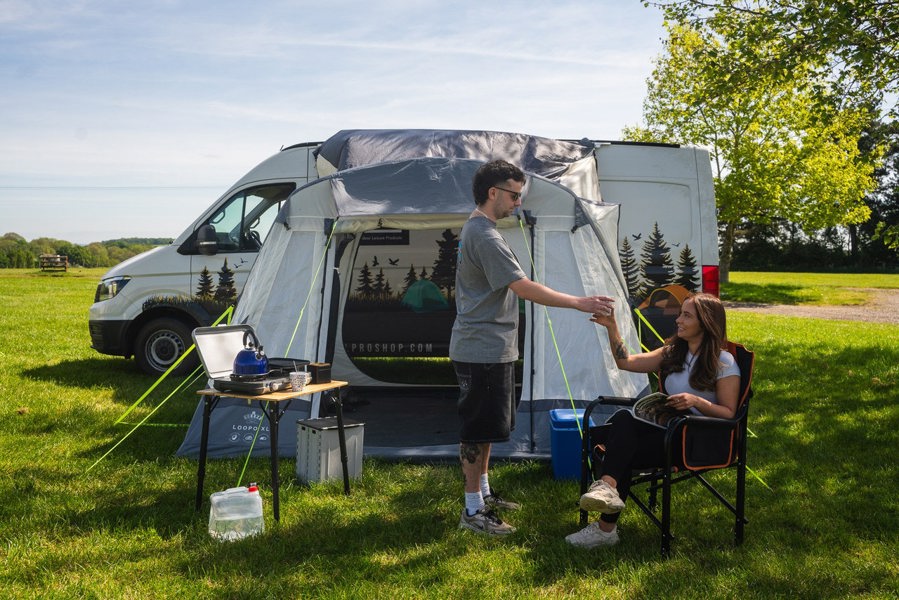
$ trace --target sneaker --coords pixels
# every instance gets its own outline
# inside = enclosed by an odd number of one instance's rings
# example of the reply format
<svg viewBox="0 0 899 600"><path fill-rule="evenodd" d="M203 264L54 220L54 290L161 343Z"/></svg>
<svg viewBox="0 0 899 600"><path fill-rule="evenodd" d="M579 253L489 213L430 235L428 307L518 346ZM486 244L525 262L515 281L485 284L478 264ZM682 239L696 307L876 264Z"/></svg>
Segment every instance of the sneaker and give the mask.
<svg viewBox="0 0 899 600"><path fill-rule="evenodd" d="M590 487L586 493L582 495L579 502L580 508L586 511L597 511L604 514L609 514L621 512L625 506L618 494L617 490L613 488L606 482L600 479L594 482Z"/></svg>
<svg viewBox="0 0 899 600"><path fill-rule="evenodd" d="M582 548L590 549L602 546L611 546L619 543L619 537L617 533L617 527L610 532L606 532L601 529L599 525L599 521L595 521L582 529L565 537L566 542L574 546Z"/></svg>
<svg viewBox="0 0 899 600"><path fill-rule="evenodd" d="M519 510L521 507L519 503L506 500L499 495L498 492L491 487L490 489L490 493L483 498L486 506L491 509L496 509Z"/></svg>
<svg viewBox="0 0 899 600"><path fill-rule="evenodd" d="M471 516L468 515L466 509L462 509L461 517L459 525L459 529L468 529L480 533L499 536L511 534L515 531L514 527L504 522L490 509L486 507L480 510Z"/></svg>

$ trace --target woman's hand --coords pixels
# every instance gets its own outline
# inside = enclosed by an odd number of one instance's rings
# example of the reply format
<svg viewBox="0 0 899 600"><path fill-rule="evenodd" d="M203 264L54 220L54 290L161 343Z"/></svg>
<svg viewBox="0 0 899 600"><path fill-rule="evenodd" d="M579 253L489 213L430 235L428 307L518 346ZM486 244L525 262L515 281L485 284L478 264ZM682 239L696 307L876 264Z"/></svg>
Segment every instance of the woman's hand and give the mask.
<svg viewBox="0 0 899 600"><path fill-rule="evenodd" d="M614 307L610 306L608 314L593 313L590 319L590 321L602 326L609 327L616 325L614 310Z"/></svg>
<svg viewBox="0 0 899 600"><path fill-rule="evenodd" d="M666 404L668 406L678 410L688 410L694 407L701 411L701 405L706 404L707 401L695 395L687 393L676 394L670 395Z"/></svg>

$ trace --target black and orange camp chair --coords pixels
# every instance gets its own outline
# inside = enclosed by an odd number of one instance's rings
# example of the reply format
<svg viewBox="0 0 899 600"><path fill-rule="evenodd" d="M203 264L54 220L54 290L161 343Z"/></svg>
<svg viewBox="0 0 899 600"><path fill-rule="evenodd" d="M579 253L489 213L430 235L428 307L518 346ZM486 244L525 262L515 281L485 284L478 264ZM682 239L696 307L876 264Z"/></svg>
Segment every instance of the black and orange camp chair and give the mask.
<svg viewBox="0 0 899 600"><path fill-rule="evenodd" d="M731 342L727 349L735 358L741 372L740 392L737 410L733 418L725 419L694 415L678 417L668 422L665 438L665 464L649 469L641 469L635 473L628 496L661 531L661 554L668 557L673 537L671 530L671 486L682 481L697 480L735 516L734 540L736 545L742 544L745 524L745 496L747 432L749 402L753 394L751 386L755 354L742 346ZM597 441L602 439L604 425L584 429L581 461L581 494L586 492L593 477L597 477L604 453L604 447ZM704 475L710 471L733 468L736 474L735 495L733 503L708 482ZM584 423L589 423L591 411L598 405L612 405L629 406L636 402L635 398L606 397L600 396L585 407ZM661 519L656 515L657 491L662 490ZM640 497L638 486L647 485L647 499ZM587 524L587 511L580 510L580 522L582 526ZM673 458L679 454L686 469L680 470ZM664 380L660 379L660 387L664 392Z"/></svg>

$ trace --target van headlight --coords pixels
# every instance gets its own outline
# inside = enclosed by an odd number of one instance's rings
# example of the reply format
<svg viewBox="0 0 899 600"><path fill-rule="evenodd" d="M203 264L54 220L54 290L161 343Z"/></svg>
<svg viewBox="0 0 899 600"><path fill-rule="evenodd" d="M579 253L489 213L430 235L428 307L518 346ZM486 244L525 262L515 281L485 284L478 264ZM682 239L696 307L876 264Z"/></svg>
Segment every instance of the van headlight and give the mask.
<svg viewBox="0 0 899 600"><path fill-rule="evenodd" d="M97 302L108 300L114 298L127 284L131 279L131 277L125 276L120 276L107 279L100 282L97 287L94 301Z"/></svg>

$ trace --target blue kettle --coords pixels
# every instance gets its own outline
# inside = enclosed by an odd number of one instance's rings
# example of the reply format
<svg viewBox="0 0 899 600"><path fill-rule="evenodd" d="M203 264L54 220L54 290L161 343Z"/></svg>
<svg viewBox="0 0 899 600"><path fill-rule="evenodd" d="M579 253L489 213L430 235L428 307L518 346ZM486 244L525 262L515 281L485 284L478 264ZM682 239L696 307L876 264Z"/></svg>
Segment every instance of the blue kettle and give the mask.
<svg viewBox="0 0 899 600"><path fill-rule="evenodd" d="M244 349L238 352L233 364L232 374L240 376L261 376L268 373L268 360L264 353L263 349L255 335L252 331L249 330L244 333L243 339Z"/></svg>

